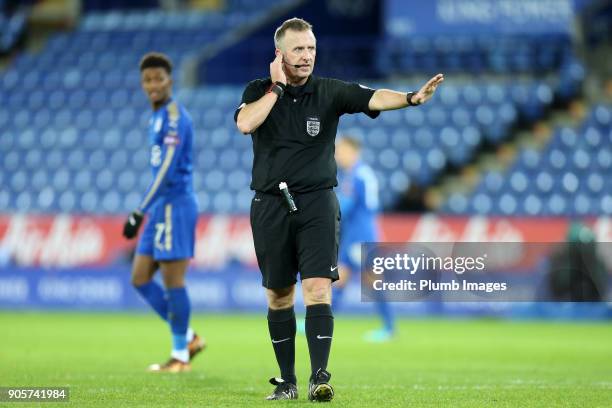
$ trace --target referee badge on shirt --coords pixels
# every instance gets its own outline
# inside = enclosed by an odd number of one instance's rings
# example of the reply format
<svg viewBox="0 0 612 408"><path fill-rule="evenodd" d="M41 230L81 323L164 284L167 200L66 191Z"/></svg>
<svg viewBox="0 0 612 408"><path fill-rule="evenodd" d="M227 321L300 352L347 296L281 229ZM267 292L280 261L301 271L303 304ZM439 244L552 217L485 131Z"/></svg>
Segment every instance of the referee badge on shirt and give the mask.
<svg viewBox="0 0 612 408"><path fill-rule="evenodd" d="M320 131L320 119L317 117L307 117L306 120L306 128L307 132L310 136L314 137L318 135Z"/></svg>

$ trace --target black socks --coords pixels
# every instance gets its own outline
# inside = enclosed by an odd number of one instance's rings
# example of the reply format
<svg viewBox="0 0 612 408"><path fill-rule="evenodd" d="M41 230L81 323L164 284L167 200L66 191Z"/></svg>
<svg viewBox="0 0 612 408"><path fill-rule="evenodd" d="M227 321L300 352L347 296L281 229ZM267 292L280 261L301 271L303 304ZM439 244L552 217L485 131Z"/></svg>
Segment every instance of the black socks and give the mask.
<svg viewBox="0 0 612 408"><path fill-rule="evenodd" d="M306 306L306 317L305 326L306 334L310 356L312 376L320 369L326 370L331 347L333 332L333 316L330 304L316 304L314 305Z"/></svg>
<svg viewBox="0 0 612 408"><path fill-rule="evenodd" d="M293 305L289 308L276 310L268 309L268 326L271 339L276 357L281 373L281 377L287 382L297 384L295 373L295 346L296 322Z"/></svg>

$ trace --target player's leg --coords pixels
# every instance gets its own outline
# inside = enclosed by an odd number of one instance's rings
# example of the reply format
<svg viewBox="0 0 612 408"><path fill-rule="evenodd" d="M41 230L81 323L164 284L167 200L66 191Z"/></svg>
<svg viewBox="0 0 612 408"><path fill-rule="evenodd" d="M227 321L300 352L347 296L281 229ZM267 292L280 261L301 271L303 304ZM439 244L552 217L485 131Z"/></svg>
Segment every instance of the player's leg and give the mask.
<svg viewBox="0 0 612 408"><path fill-rule="evenodd" d="M168 371L172 372L185 371L190 369L189 361L200 351L204 348L204 343L189 327L191 308L187 291L185 285L185 277L190 261L194 254L195 238L195 226L197 222L197 204L192 197L177 198L171 203L159 204L155 211L156 229L154 245L154 258L159 262L168 301L168 321L172 335L172 345L171 359L164 365L151 366L153 371Z"/></svg>
<svg viewBox="0 0 612 408"><path fill-rule="evenodd" d="M334 282L332 289L332 307L334 312L337 312L340 308L343 300L346 287L350 279L351 275L351 269L346 265L340 262L338 266L338 271L339 277L338 281Z"/></svg>
<svg viewBox="0 0 612 408"><path fill-rule="evenodd" d="M136 255L134 258L132 270L132 284L136 290L141 296L163 320L167 320L168 304L165 292L161 285L154 280L153 277L159 266L150 255Z"/></svg>
<svg viewBox="0 0 612 408"><path fill-rule="evenodd" d="M383 328L388 334L393 335L395 328L394 319L392 311L389 303L385 297L382 293L378 299L377 297L376 304L377 310L381 318L383 324Z"/></svg>
<svg viewBox="0 0 612 408"><path fill-rule="evenodd" d="M166 261L160 262L160 267L166 289L168 296L168 320L172 334L172 350L171 357L186 363L189 361L189 357L187 333L189 326L189 321L191 310L188 294L185 285L185 276L189 263L189 259L180 259L182 260Z"/></svg>
<svg viewBox="0 0 612 408"><path fill-rule="evenodd" d="M373 300L375 309L381 320L382 324L382 328L365 333L364 340L371 342L385 342L390 340L395 334L395 320L390 303L387 301L385 291L380 291L370 290L369 294ZM362 279L370 280L370 275L364 273ZM365 287L372 287L372 283L370 282L365 284Z"/></svg>
<svg viewBox="0 0 612 408"><path fill-rule="evenodd" d="M345 290L354 272L359 272L361 268L361 241L354 241L346 239L341 242L338 255L339 277L338 281L334 282L332 299L333 299L332 305L335 313L339 309L344 297Z"/></svg>
<svg viewBox="0 0 612 408"><path fill-rule="evenodd" d="M297 399L297 379L295 373L295 346L296 324L294 309L294 301L297 265L289 216L283 202L280 197L257 193L252 202L250 218L256 255L259 267L262 274L262 284L266 289L268 304L267 322L270 337L279 369L281 378L270 378L270 383L275 385L275 389L267 398L268 400Z"/></svg>
<svg viewBox="0 0 612 408"><path fill-rule="evenodd" d="M329 383L331 376L327 370L333 334L334 322L331 305L332 299L332 282L338 280L338 258L339 224L340 219L338 202L332 190L326 190L308 194L299 197L300 201L298 207L303 210L299 214L300 225L297 234L297 240L299 259L299 266L302 282L303 295L306 308L305 332L309 350L311 365L311 372L308 396L310 400L321 401L328 401L332 399L334 394L333 389Z"/></svg>
<svg viewBox="0 0 612 408"><path fill-rule="evenodd" d="M374 296L374 303L377 314L380 316L382 323L382 328L368 332L364 337L366 341L373 342L385 342L391 340L395 333L395 321L391 306L387 301L383 292L373 291L371 296Z"/></svg>
<svg viewBox="0 0 612 408"><path fill-rule="evenodd" d="M164 290L153 278L159 266L153 257L154 249L153 250L155 232L154 227L154 222L149 219L146 224L140 237L132 265L131 281L133 286L141 296L163 320L167 320L167 301Z"/></svg>
<svg viewBox="0 0 612 408"><path fill-rule="evenodd" d="M153 279L155 274L161 265L150 256L137 254L134 259L132 271L132 284L143 298L155 311L164 321L168 321L168 301L169 297L163 287ZM189 347L189 353L191 358L205 348L205 344L190 326L187 331L187 339Z"/></svg>

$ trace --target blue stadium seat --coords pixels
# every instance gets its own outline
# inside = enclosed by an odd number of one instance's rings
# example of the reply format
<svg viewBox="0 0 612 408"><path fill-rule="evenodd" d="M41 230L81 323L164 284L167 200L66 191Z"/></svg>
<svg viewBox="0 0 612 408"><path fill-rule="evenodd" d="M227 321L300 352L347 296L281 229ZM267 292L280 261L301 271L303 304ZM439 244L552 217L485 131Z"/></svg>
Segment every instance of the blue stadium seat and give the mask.
<svg viewBox="0 0 612 408"><path fill-rule="evenodd" d="M23 191L17 195L14 204L14 206L19 212L26 213L30 211L35 208L36 203L34 194L28 191Z"/></svg>
<svg viewBox="0 0 612 408"><path fill-rule="evenodd" d="M584 216L592 213L592 204L591 199L587 196L583 194L579 194L574 197L572 204L572 212L576 215Z"/></svg>
<svg viewBox="0 0 612 408"><path fill-rule="evenodd" d="M524 193L528 189L530 182L526 174L520 171L516 171L510 175L509 184L514 193L519 194Z"/></svg>
<svg viewBox="0 0 612 408"><path fill-rule="evenodd" d="M364 142L369 147L373 149L378 149L376 150L382 149L387 146L389 146L390 142L388 136L386 132L383 128L377 127L369 131L365 134L366 136Z"/></svg>
<svg viewBox="0 0 612 408"><path fill-rule="evenodd" d="M131 211L139 206L142 201L144 193L132 191L124 195L123 196L123 201L122 206L123 212Z"/></svg>
<svg viewBox="0 0 612 408"><path fill-rule="evenodd" d="M216 162L217 157L216 153L211 149L200 149L196 160L197 166L206 172L217 167L217 160Z"/></svg>
<svg viewBox="0 0 612 408"><path fill-rule="evenodd" d="M134 171L130 169L126 169L118 173L116 184L120 192L124 195L136 189L136 185L137 177Z"/></svg>
<svg viewBox="0 0 612 408"><path fill-rule="evenodd" d="M406 129L402 126L394 131L390 139L391 147L395 149L399 154L403 154L403 152L411 148L412 142L410 130Z"/></svg>
<svg viewBox="0 0 612 408"><path fill-rule="evenodd" d="M104 192L109 191L115 184L115 172L114 172L107 168L104 168L97 174L95 182L95 186L99 191Z"/></svg>
<svg viewBox="0 0 612 408"><path fill-rule="evenodd" d="M597 196L604 192L604 178L598 173L591 173L588 177L586 183L588 190L591 195Z"/></svg>
<svg viewBox="0 0 612 408"><path fill-rule="evenodd" d="M82 193L90 190L93 186L93 179L92 172L87 169L83 169L77 173L74 178L72 188L78 193Z"/></svg>
<svg viewBox="0 0 612 408"><path fill-rule="evenodd" d="M542 213L543 206L541 198L534 194L528 194L522 202L522 212L527 215L534 216L541 215Z"/></svg>
<svg viewBox="0 0 612 408"><path fill-rule="evenodd" d="M103 195L101 204L103 212L108 213L115 213L119 211L121 207L122 199L117 191L110 191Z"/></svg>
<svg viewBox="0 0 612 408"><path fill-rule="evenodd" d="M217 169L211 171L205 175L205 186L211 191L222 191L224 186L226 182L225 174Z"/></svg>
<svg viewBox="0 0 612 408"><path fill-rule="evenodd" d="M377 162L377 167L387 170L394 170L398 168L400 163L399 155L395 150L390 148L387 148L380 151L378 155Z"/></svg>
<svg viewBox="0 0 612 408"><path fill-rule="evenodd" d="M57 199L57 203L58 211L62 213L71 213L77 210L76 204L77 206L77 198L76 194L71 191L63 191Z"/></svg>
<svg viewBox="0 0 612 408"><path fill-rule="evenodd" d="M242 169L237 169L230 172L227 179L227 187L232 191L236 192L240 192L241 190L245 190L245 186L248 186L250 179L250 174L246 171Z"/></svg>
<svg viewBox="0 0 612 408"><path fill-rule="evenodd" d="M518 201L516 196L512 194L508 193L504 193L499 199L496 203L497 211L498 214L508 215L512 215L516 213L518 206Z"/></svg>
<svg viewBox="0 0 612 408"><path fill-rule="evenodd" d="M467 213L468 205L468 201L467 197L463 194L457 193L453 193L455 194L451 194L446 204L448 211L452 213L461 215Z"/></svg>
<svg viewBox="0 0 612 408"><path fill-rule="evenodd" d="M563 196L557 193L553 193L547 200L546 207L547 215L559 216L563 214L568 210L567 201Z"/></svg>
<svg viewBox="0 0 612 408"><path fill-rule="evenodd" d="M79 212L92 213L96 214L101 212L99 205L100 198L96 192L89 190L91 191L85 191L79 198Z"/></svg>
<svg viewBox="0 0 612 408"><path fill-rule="evenodd" d="M235 197L232 193L224 191L220 191L213 195L212 204L212 211L219 214L227 214L233 212L234 205L235 201Z"/></svg>
<svg viewBox="0 0 612 408"><path fill-rule="evenodd" d="M490 214L492 210L493 206L493 201L490 195L483 193L477 193L471 198L469 207L470 211L476 214Z"/></svg>
<svg viewBox="0 0 612 408"><path fill-rule="evenodd" d="M600 203L599 209L602 215L612 215L612 195L610 194L606 194L601 198Z"/></svg>
<svg viewBox="0 0 612 408"><path fill-rule="evenodd" d="M234 169L238 166L240 158L238 152L235 150L226 149L228 150L220 150L218 153L218 165L220 169L227 171Z"/></svg>

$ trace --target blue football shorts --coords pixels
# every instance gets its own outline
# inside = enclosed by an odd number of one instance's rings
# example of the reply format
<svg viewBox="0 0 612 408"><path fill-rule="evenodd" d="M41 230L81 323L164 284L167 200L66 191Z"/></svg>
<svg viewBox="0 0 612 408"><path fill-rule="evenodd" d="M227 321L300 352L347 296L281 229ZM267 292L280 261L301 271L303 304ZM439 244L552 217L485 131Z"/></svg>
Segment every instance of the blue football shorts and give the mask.
<svg viewBox="0 0 612 408"><path fill-rule="evenodd" d="M166 261L192 258L194 254L195 236L198 214L198 205L194 196L190 195L173 198L169 200L161 200L152 207L150 211L136 250L137 254L150 256L157 261Z"/></svg>

